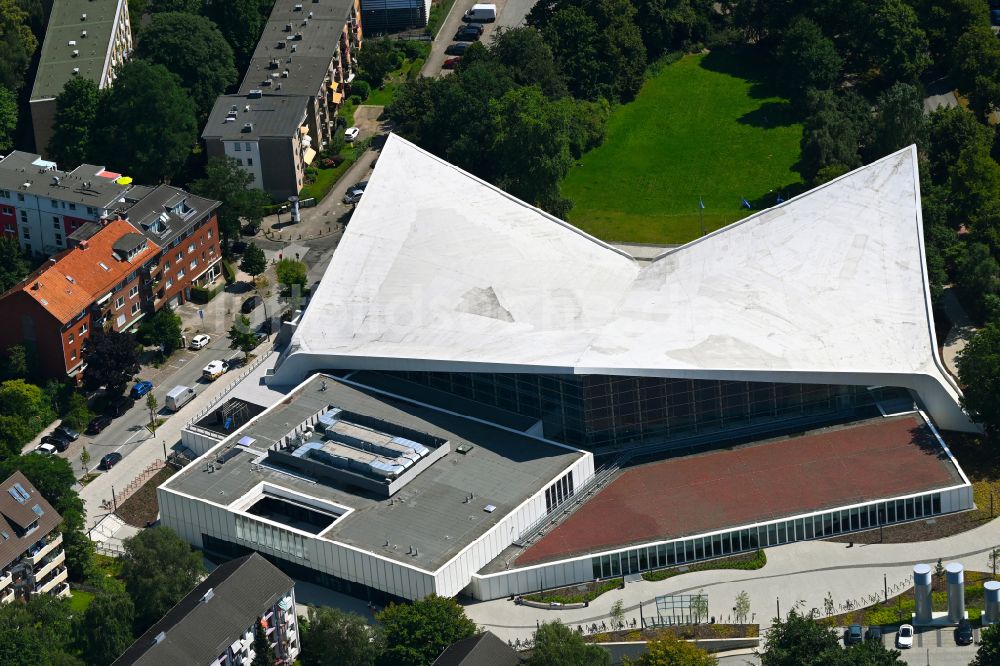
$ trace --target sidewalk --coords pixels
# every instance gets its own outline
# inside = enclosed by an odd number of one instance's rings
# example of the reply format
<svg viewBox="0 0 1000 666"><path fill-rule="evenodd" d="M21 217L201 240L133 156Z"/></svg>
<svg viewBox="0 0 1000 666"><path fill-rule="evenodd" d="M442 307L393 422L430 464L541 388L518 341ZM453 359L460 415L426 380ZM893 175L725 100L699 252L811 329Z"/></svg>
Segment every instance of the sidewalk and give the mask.
<svg viewBox="0 0 1000 666"><path fill-rule="evenodd" d="M99 521L107 512L100 504L112 497L112 486L117 491L123 488L151 464L155 459L164 459L164 450L169 455L170 451L180 440L181 431L188 421L207 406L231 384L231 378L226 377L206 386L196 397L178 412L168 417L165 423L158 429L154 437L147 429L138 436L143 444L124 459L110 471L100 475L86 486L81 489L79 494L85 505L85 527L89 529ZM257 349L257 353L272 354L271 348L263 345ZM263 364L273 363L273 360L267 360Z"/></svg>
<svg viewBox="0 0 1000 666"><path fill-rule="evenodd" d="M977 330L963 308L956 295L954 285L945 289L942 304L946 314L952 323L952 327L942 345L942 360L947 370L957 379L958 377L957 358Z"/></svg>
<svg viewBox="0 0 1000 666"><path fill-rule="evenodd" d="M885 584L898 591L912 588L912 565L923 562L934 565L940 557L944 562L959 561L969 570L987 570L987 552L1000 542L1000 521L994 520L974 530L936 541L904 544L857 545L848 549L847 544L818 541L801 542L767 549L768 565L757 571L719 570L688 573L664 581L628 583L624 590L606 593L591 603L588 608L572 610L547 610L515 605L506 599L471 603L466 606L467 616L505 640L524 639L531 636L539 622L559 619L571 627L607 620L612 605L619 599L624 603L626 619L639 618L641 603L643 617L655 616L654 598L661 595L707 593L709 598L709 615L723 621L732 614L736 596L743 590L750 595L753 620L766 628L779 609L784 614L797 605L806 612L816 607L822 616L826 595L831 594L836 608L850 600L855 602L871 595L882 596Z"/></svg>

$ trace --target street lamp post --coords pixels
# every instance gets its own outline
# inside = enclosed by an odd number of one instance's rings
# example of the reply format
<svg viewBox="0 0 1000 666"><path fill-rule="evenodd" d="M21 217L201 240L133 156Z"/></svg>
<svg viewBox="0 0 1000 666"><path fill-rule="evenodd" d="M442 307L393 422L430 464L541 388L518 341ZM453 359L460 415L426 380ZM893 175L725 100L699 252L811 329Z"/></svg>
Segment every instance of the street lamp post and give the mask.
<svg viewBox="0 0 1000 666"><path fill-rule="evenodd" d="M780 598L776 597L776 601L777 617L780 621L781 616L780 609Z"/></svg>

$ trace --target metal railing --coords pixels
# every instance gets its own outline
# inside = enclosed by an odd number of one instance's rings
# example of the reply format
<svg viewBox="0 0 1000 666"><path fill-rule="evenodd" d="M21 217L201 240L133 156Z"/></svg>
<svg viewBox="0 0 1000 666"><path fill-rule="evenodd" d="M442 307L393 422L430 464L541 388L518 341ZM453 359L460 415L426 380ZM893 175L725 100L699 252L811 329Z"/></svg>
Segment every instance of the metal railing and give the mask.
<svg viewBox="0 0 1000 666"><path fill-rule="evenodd" d="M207 414L240 382L244 379L266 360L274 350L270 350L266 353L259 354L256 359L244 368L237 378L233 380L205 407L187 422L186 428L194 424Z"/></svg>

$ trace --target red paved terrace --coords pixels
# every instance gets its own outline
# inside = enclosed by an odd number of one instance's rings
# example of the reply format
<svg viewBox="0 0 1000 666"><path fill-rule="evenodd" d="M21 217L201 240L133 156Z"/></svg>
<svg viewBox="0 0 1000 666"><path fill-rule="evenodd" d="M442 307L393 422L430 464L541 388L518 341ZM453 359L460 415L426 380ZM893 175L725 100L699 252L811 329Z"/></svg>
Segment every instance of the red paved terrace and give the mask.
<svg viewBox="0 0 1000 666"><path fill-rule="evenodd" d="M680 537L883 498L952 486L963 481L917 413L834 427L728 449L669 459L624 470L612 483L517 558L519 566L636 544Z"/></svg>

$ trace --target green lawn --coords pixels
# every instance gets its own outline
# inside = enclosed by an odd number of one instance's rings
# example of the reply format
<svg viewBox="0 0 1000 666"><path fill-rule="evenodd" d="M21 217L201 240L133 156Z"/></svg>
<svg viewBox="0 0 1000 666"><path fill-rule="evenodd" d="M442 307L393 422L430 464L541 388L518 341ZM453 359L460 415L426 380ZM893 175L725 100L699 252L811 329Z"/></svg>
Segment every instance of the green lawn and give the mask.
<svg viewBox="0 0 1000 666"><path fill-rule="evenodd" d="M746 216L750 212L740 205L743 196L757 209L773 205L779 190L786 198L802 189L799 175L793 168L798 159L802 128L788 103L755 78L757 67L748 54L724 51L686 57L651 76L634 102L616 108L609 121L605 144L586 154L561 185L563 195L575 202L568 221L604 240L656 243L682 243L700 236L699 198L704 199L704 221L707 232Z"/></svg>
<svg viewBox="0 0 1000 666"><path fill-rule="evenodd" d="M94 595L91 593L86 591L74 589L71 593L69 604L72 611L75 615L82 615L93 601Z"/></svg>

